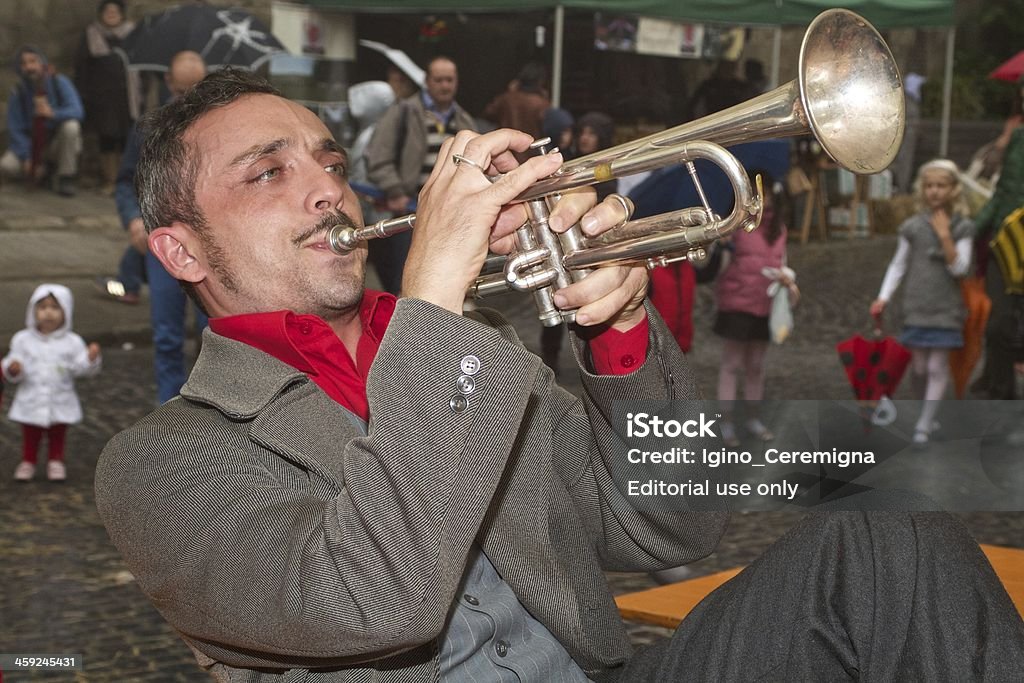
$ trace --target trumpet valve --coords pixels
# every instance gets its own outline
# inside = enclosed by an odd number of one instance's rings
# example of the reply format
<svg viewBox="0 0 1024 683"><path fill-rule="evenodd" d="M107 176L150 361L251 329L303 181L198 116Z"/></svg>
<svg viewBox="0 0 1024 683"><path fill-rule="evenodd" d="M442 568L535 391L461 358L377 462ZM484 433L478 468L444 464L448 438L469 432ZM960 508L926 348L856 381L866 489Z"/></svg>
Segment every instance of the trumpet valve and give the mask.
<svg viewBox="0 0 1024 683"><path fill-rule="evenodd" d="M529 291L552 284L559 274L555 270L550 268L532 272L525 272L530 268L544 262L550 255L550 250L545 247L537 247L517 254L507 260L505 268L505 280L510 288L520 291Z"/></svg>

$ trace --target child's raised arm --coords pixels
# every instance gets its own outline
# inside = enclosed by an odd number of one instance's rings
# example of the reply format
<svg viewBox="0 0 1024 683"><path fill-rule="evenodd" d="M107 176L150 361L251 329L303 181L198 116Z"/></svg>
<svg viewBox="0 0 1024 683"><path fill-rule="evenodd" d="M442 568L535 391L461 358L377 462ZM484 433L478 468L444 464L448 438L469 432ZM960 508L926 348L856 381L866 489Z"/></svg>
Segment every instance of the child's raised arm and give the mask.
<svg viewBox="0 0 1024 683"><path fill-rule="evenodd" d="M74 377L83 377L96 375L100 371L102 364L102 359L100 347L97 343L90 343L87 347L84 341L79 338L80 349L75 355L69 371Z"/></svg>

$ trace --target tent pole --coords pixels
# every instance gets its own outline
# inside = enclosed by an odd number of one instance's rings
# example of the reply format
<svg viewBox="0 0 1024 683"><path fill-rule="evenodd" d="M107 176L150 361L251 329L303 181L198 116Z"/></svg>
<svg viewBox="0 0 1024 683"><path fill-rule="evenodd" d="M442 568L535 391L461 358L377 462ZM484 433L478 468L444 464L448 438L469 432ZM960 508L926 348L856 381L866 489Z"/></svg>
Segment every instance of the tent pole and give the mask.
<svg viewBox="0 0 1024 683"><path fill-rule="evenodd" d="M551 77L551 107L561 107L562 66L563 58L564 28L564 6L558 4L555 9L554 22L554 30Z"/></svg>
<svg viewBox="0 0 1024 683"><path fill-rule="evenodd" d="M781 57L782 29L781 25L774 26L772 50L772 62L768 89L773 90L778 87L779 83L780 61Z"/></svg>
<svg viewBox="0 0 1024 683"><path fill-rule="evenodd" d="M946 44L946 58L944 78L942 118L941 122L939 155L943 158L948 158L951 112L952 86L955 40L955 25L948 28Z"/></svg>

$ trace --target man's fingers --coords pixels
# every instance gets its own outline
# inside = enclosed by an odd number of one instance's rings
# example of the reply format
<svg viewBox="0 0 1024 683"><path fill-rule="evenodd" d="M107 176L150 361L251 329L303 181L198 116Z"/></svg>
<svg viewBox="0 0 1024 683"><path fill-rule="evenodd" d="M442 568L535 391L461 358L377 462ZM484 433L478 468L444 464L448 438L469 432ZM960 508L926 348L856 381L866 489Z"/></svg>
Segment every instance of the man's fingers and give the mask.
<svg viewBox="0 0 1024 683"><path fill-rule="evenodd" d="M483 167L488 175L495 175L508 172L517 167L518 163L512 153L525 151L534 140L531 136L523 132L505 128L492 131L482 135L470 134L463 137L456 136L453 152L457 153Z"/></svg>
<svg viewBox="0 0 1024 683"><path fill-rule="evenodd" d="M549 223L552 230L559 233L564 232L577 223L590 210L596 206L596 191L591 187L582 187L563 193L561 198L550 212Z"/></svg>
<svg viewBox="0 0 1024 683"><path fill-rule="evenodd" d="M561 166L562 158L561 153L555 153L532 158L496 179L489 189L485 190L492 200L502 205L509 203L528 188L535 182L552 174Z"/></svg>
<svg viewBox="0 0 1024 683"><path fill-rule="evenodd" d="M524 204L511 204L502 208L491 234L492 249L496 251L494 243L504 243L505 239L510 237L519 228L524 225L527 219L527 212ZM502 250L497 253L507 253Z"/></svg>
<svg viewBox="0 0 1024 683"><path fill-rule="evenodd" d="M558 291L555 295L555 302L558 307L564 309L577 309L577 319L580 324L587 325L597 324L612 320L624 310L632 310L639 306L646 291L647 283L646 269L640 267L617 266L597 269L581 281Z"/></svg>
<svg viewBox="0 0 1024 683"><path fill-rule="evenodd" d="M632 201L622 195L612 194L607 197L599 204L585 214L580 221L582 230L586 236L596 236L622 225L631 218L634 208Z"/></svg>

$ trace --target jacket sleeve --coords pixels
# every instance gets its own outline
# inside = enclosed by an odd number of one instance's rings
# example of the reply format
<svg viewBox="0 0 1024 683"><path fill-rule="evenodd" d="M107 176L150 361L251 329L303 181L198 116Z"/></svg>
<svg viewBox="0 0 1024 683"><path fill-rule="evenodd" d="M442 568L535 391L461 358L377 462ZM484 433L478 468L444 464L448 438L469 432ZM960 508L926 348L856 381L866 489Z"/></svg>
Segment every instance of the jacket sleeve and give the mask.
<svg viewBox="0 0 1024 683"><path fill-rule="evenodd" d="M115 200L119 216L123 227L127 229L132 220L141 216L141 210L135 190L134 182L141 144L141 138L137 124L133 124L128 137L117 174L115 188Z"/></svg>
<svg viewBox="0 0 1024 683"><path fill-rule="evenodd" d="M10 375L8 368L12 362L17 361L24 366L24 361L22 357L24 335L20 330L12 339L10 349L8 353L0 362L0 370L4 379L14 384L20 383L25 376L24 367L17 377Z"/></svg>
<svg viewBox="0 0 1024 683"><path fill-rule="evenodd" d="M79 335L74 335L74 350L71 361L68 368L69 373L74 377L89 377L97 375L100 371L102 367L102 355L97 356L96 361L90 361L88 357L88 349L83 339Z"/></svg>
<svg viewBox="0 0 1024 683"><path fill-rule="evenodd" d="M365 150L365 155L368 177L371 183L375 185L388 197L399 196L407 191L403 186L400 170L401 154L397 147L402 135L400 128L403 122L412 112L406 112L406 116L402 115L403 107L409 107L400 101L389 108L376 125L370 141Z"/></svg>
<svg viewBox="0 0 1024 683"><path fill-rule="evenodd" d="M16 85L12 90L7 102L7 128L9 139L10 149L22 162L29 158L31 149L30 140L30 121L26 120L26 115L21 96L20 98L21 89L20 85Z"/></svg>
<svg viewBox="0 0 1024 683"><path fill-rule="evenodd" d="M557 475L565 482L605 569L615 571L655 570L686 564L711 554L723 533L728 517L723 507L709 497L701 500L676 499L671 506L649 505L648 501L624 494L624 481L632 471L624 467L625 452L640 441L623 439L624 424L615 425L616 403L623 414L640 401L655 401L687 412L687 420L699 411L714 413L701 397L685 357L652 305L646 304L650 326L647 357L638 369L627 375L598 375L591 372L586 343L572 334L573 347L583 380L583 393L580 399L561 390L564 408L556 422L552 453ZM715 481L720 474L700 464L671 466L673 474L680 481ZM718 447L713 440L681 437L674 442L698 453L702 447ZM581 440L580 433L589 433L589 439Z"/></svg>
<svg viewBox="0 0 1024 683"><path fill-rule="evenodd" d="M80 121L84 119L84 108L78 92L70 79L63 75L59 74L54 77L53 82L54 87L60 91L56 102L50 102L54 107L54 123L58 124L68 120L76 120Z"/></svg>

